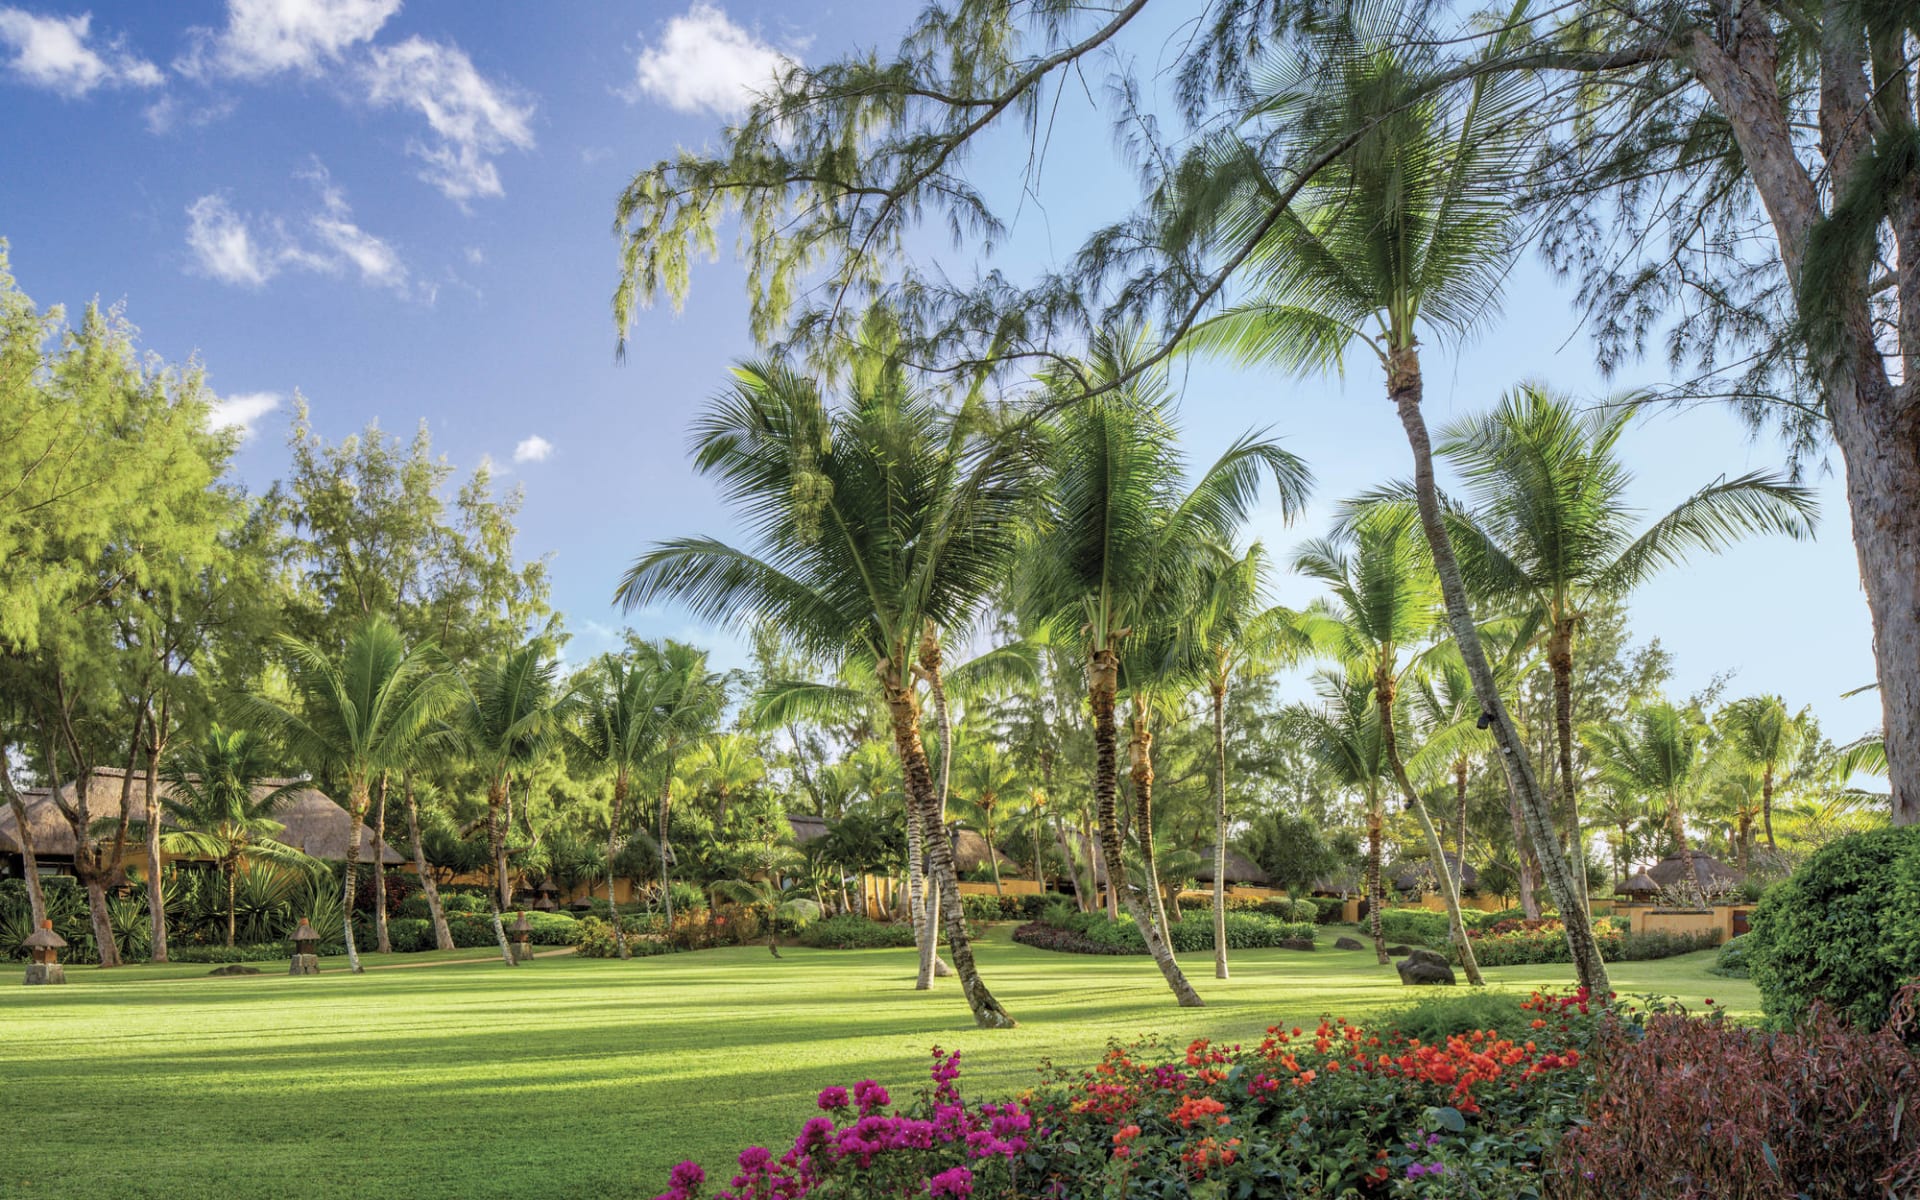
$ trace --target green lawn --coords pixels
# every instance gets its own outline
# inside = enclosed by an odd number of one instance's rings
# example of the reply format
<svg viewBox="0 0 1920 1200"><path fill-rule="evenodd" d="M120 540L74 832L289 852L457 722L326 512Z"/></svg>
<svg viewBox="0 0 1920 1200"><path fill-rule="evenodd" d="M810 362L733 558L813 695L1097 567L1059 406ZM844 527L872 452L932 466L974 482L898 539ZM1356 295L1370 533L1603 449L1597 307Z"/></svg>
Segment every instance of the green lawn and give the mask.
<svg viewBox="0 0 1920 1200"><path fill-rule="evenodd" d="M0 1195L62 1198L318 1196L652 1197L674 1161L691 1155L714 1167L747 1143L780 1144L809 1114L818 1088L872 1076L902 1094L921 1083L929 1046L962 1047L969 1091L1008 1092L1027 1083L1041 1058L1079 1064L1116 1036L1252 1038L1271 1023L1304 1021L1326 1011L1356 1018L1405 1001L1408 992L1366 952L1241 952L1231 982L1213 981L1210 955L1189 955L1186 965L1209 1006L1177 1010L1148 959L1068 957L1011 944L1003 925L980 944L982 970L1021 1028L995 1033L974 1030L953 980L926 994L911 989L912 951L832 952L743 948L621 962L548 957L517 969L452 955L369 956L368 965L433 962L426 966L290 979L273 963L259 977L207 978L208 966L70 968L67 987L0 989L0 1099L8 1132ZM1614 968L1620 992L1661 991L1695 1004L1709 995L1735 1015L1758 1012L1751 985L1706 974L1711 953ZM1490 970L1497 987L1569 984L1569 968Z"/></svg>

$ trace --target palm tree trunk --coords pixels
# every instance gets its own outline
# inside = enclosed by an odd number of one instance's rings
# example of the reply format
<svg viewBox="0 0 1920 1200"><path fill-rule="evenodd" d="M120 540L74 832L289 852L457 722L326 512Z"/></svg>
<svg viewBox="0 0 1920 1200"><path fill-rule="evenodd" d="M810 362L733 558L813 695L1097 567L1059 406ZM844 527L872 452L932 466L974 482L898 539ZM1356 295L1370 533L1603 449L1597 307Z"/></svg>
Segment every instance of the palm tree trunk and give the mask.
<svg viewBox="0 0 1920 1200"><path fill-rule="evenodd" d="M1667 807L1670 829L1686 874L1686 890L1691 891L1699 907L1706 907L1705 892L1701 885L1694 854L1686 835L1681 805L1677 793L1670 792L1667 798Z"/></svg>
<svg viewBox="0 0 1920 1200"><path fill-rule="evenodd" d="M923 815L911 794L906 794L907 883L906 896L910 921L914 932L919 964L916 976L916 990L930 989L933 976L932 958L936 955L927 918L925 881L923 874L926 852Z"/></svg>
<svg viewBox="0 0 1920 1200"><path fill-rule="evenodd" d="M1390 965L1391 957L1387 954L1382 925L1383 887L1384 815L1383 803L1375 788L1370 785L1367 797L1367 819L1368 853L1365 886L1368 902L1368 920L1369 932L1374 944L1379 965Z"/></svg>
<svg viewBox="0 0 1920 1200"><path fill-rule="evenodd" d="M437 884L426 862L421 841L416 797L409 772L402 778L407 808L410 841L416 869L427 899L437 950L447 951L455 948L439 897Z"/></svg>
<svg viewBox="0 0 1920 1200"><path fill-rule="evenodd" d="M1774 770L1773 765L1770 760L1763 769L1762 788L1762 815L1764 832L1770 850L1777 850L1772 820L1774 781Z"/></svg>
<svg viewBox="0 0 1920 1200"><path fill-rule="evenodd" d="M384 859L386 845L384 840L388 787L388 772L381 773L378 795L375 804L373 874L375 898L376 950L383 954L391 953L387 911L387 894Z"/></svg>
<svg viewBox="0 0 1920 1200"><path fill-rule="evenodd" d="M9 762L12 746L0 743L0 788L4 789L9 808L14 816L30 905L32 928L38 929L47 918L45 900L41 882L29 815L11 777Z"/></svg>
<svg viewBox="0 0 1920 1200"><path fill-rule="evenodd" d="M1230 979L1226 933L1226 912L1225 879L1228 826L1226 795L1225 686L1224 681L1216 680L1211 689L1213 712L1215 767L1215 812L1214 875L1211 899L1216 979Z"/></svg>
<svg viewBox="0 0 1920 1200"><path fill-rule="evenodd" d="M1450 627L1484 711L1490 715L1502 762L1518 797L1520 810L1543 866L1547 884L1562 912L1569 949L1579 981L1594 998L1605 998L1610 992L1608 977L1579 888L1555 838L1551 812L1534 771L1533 762L1504 702L1485 653L1443 517L1434 474L1432 447L1421 407L1422 383L1417 351L1411 346L1399 346L1391 350L1388 386L1413 453L1415 493L1421 522L1441 584Z"/></svg>
<svg viewBox="0 0 1920 1200"><path fill-rule="evenodd" d="M1147 714L1147 702L1137 695L1133 702L1129 747L1130 776L1135 802L1135 836L1140 846L1148 892L1152 901L1152 914L1163 940L1171 941L1153 838L1152 803L1154 776L1152 757L1153 736Z"/></svg>
<svg viewBox="0 0 1920 1200"><path fill-rule="evenodd" d="M1559 769L1573 851L1575 879L1583 910L1591 904L1586 869L1586 846L1580 814L1573 761L1572 688L1573 660L1573 633L1570 617L1556 616L1549 640L1548 658L1552 680L1555 727Z"/></svg>
<svg viewBox="0 0 1920 1200"><path fill-rule="evenodd" d="M1742 810L1738 815L1738 833L1737 837L1738 867L1743 877L1749 870L1752 816L1750 811Z"/></svg>
<svg viewBox="0 0 1920 1200"><path fill-rule="evenodd" d="M1383 658L1375 674L1375 693L1380 712L1383 743L1391 773L1404 801L1415 813L1427 842L1430 856L1435 867L1449 919L1450 934L1458 950L1464 971L1471 985L1484 986L1462 915L1457 882L1445 856L1439 836L1424 803L1412 785L1399 752L1394 718L1396 687Z"/></svg>
<svg viewBox="0 0 1920 1200"><path fill-rule="evenodd" d="M508 866L506 845L507 823L511 820L510 801L510 781L498 778L490 785L488 800L489 805L488 830L490 855L495 876L496 910L502 912L512 907L512 889Z"/></svg>
<svg viewBox="0 0 1920 1200"><path fill-rule="evenodd" d="M995 845L990 817L985 823L985 837L988 853L988 859L991 866L996 897L1004 894L1000 869L998 865L998 855Z"/></svg>
<svg viewBox="0 0 1920 1200"><path fill-rule="evenodd" d="M168 930L161 876L160 825L160 808L157 791L159 762L167 744L170 719L170 693L163 693L158 720L149 720L146 773L147 816L144 843L147 874L146 888L151 929L150 962L165 963L169 961Z"/></svg>
<svg viewBox="0 0 1920 1200"><path fill-rule="evenodd" d="M1525 826L1520 814L1518 798L1509 778L1507 782L1509 798L1509 813L1512 824L1516 855L1517 877L1520 905L1527 919L1537 921L1540 917L1540 911L1533 884L1533 875L1530 862L1530 849Z"/></svg>
<svg viewBox="0 0 1920 1200"><path fill-rule="evenodd" d="M657 803L657 816L659 835L661 893L663 900L667 931L671 934L673 923L673 908L669 868L670 864L669 831L671 787L673 772L673 756L670 750Z"/></svg>
<svg viewBox="0 0 1920 1200"><path fill-rule="evenodd" d="M1456 833L1456 850L1461 866L1461 873L1463 878L1466 862L1468 806L1469 761L1464 756L1456 760L1454 766L1457 816Z"/></svg>
<svg viewBox="0 0 1920 1200"><path fill-rule="evenodd" d="M934 706L941 754L941 764L934 821L923 832L945 836L953 744L950 714L942 673L943 656L934 625L929 621L924 626L918 649L919 666L926 677ZM929 886L924 899L927 936L922 958L929 955L933 978L951 977L953 970L938 954L938 932L941 922L942 897Z"/></svg>
<svg viewBox="0 0 1920 1200"><path fill-rule="evenodd" d="M1100 844L1111 898L1119 897L1139 928L1148 949L1181 1007L1202 1007L1202 999L1187 980L1153 916L1125 886L1126 871L1117 817L1118 767L1118 742L1115 718L1118 660L1112 649L1098 649L1090 655L1088 674L1090 700L1093 712L1096 755L1095 792Z"/></svg>
<svg viewBox="0 0 1920 1200"><path fill-rule="evenodd" d="M232 861L227 864L228 919L226 933L226 947L231 948L235 946L237 919L237 879L238 861Z"/></svg>
<svg viewBox="0 0 1920 1200"><path fill-rule="evenodd" d="M363 972L353 931L354 909L357 896L357 869L359 858L359 832L370 801L369 790L365 780L353 780L349 786L350 807L343 891L344 895L343 936L350 972L357 974Z"/></svg>
<svg viewBox="0 0 1920 1200"><path fill-rule="evenodd" d="M951 842L936 824L931 834L929 884L940 893L945 929L955 969L977 1024L983 1028L1011 1028L1016 1023L988 990L978 973L961 910ZM929 824L938 821L938 802L920 733L917 702L910 685L896 676L883 679L896 748L900 757L909 804L917 806Z"/></svg>
<svg viewBox="0 0 1920 1200"><path fill-rule="evenodd" d="M627 944L615 895L615 862L618 852L618 838L629 781L628 768L623 764L618 769L615 776L609 823L607 880L609 913L619 957L624 960L631 959L631 952Z"/></svg>

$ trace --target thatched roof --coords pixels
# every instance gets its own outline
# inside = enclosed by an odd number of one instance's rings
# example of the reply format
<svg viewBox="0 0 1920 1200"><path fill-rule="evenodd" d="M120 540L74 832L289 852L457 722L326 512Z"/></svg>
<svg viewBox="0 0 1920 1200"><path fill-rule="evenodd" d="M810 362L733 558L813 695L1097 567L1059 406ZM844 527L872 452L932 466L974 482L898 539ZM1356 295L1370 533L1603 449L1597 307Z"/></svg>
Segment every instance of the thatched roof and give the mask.
<svg viewBox="0 0 1920 1200"><path fill-rule="evenodd" d="M1695 851L1692 855L1698 883L1702 889L1710 891L1722 888L1738 887L1742 880L1740 873L1711 855ZM1685 887L1686 874L1685 859L1676 852L1664 858L1645 872L1659 888Z"/></svg>
<svg viewBox="0 0 1920 1200"><path fill-rule="evenodd" d="M1658 892L1660 886L1645 871L1641 871L1616 884L1615 890L1617 894L1636 895L1652 895Z"/></svg>
<svg viewBox="0 0 1920 1200"><path fill-rule="evenodd" d="M1438 879L1430 856L1422 855L1401 860L1388 866L1385 872L1388 882L1401 891L1410 891L1437 885ZM1465 888L1476 888L1478 884L1478 871L1470 864L1462 865L1460 857L1452 852L1444 852L1443 856L1450 874Z"/></svg>
<svg viewBox="0 0 1920 1200"><path fill-rule="evenodd" d="M953 852L956 871L962 873L973 872L987 866L989 862L987 843L982 835L971 830L962 829L956 831L953 838ZM1016 864L1005 854L996 848L992 856L998 863L1002 871L1016 869Z"/></svg>
<svg viewBox="0 0 1920 1200"><path fill-rule="evenodd" d="M1361 881L1355 873L1349 871L1314 879L1308 889L1310 894L1320 896L1345 896L1356 895L1362 891Z"/></svg>
<svg viewBox="0 0 1920 1200"><path fill-rule="evenodd" d="M1225 870L1225 881L1231 885L1269 886L1272 880L1266 872L1240 852L1229 848L1226 853ZM1195 871L1195 880L1211 885L1214 878L1213 856L1207 853L1205 864Z"/></svg>
<svg viewBox="0 0 1920 1200"><path fill-rule="evenodd" d="M285 826L281 841L313 857L334 861L345 860L350 816L345 809L314 787L304 787L293 793L273 818ZM136 773L128 785L124 768L98 768L86 792L91 820L117 820L121 814L121 794L125 785L130 820L145 821L147 809L145 775ZM21 789L37 856L53 859L73 858L75 849L72 828L46 789ZM0 849L19 854L17 827L10 805L0 805ZM361 858L371 862L374 843L372 831L363 823L359 826ZM269 779L256 786L257 796L294 781ZM400 864L406 859L389 845L381 856L387 864ZM61 792L71 805L77 793L71 782ZM163 826L173 824L163 813Z"/></svg>
<svg viewBox="0 0 1920 1200"><path fill-rule="evenodd" d="M786 818L796 842L804 845L825 836L831 827L825 818L813 815L788 813Z"/></svg>

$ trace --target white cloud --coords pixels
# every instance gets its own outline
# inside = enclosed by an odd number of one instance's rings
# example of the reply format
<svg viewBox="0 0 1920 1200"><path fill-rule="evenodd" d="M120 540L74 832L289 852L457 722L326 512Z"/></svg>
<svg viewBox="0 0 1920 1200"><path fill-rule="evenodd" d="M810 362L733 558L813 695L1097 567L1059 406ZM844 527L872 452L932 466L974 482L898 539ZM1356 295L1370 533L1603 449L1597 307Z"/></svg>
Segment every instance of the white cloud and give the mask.
<svg viewBox="0 0 1920 1200"><path fill-rule="evenodd" d="M486 261L485 251L479 246L469 246L464 249L464 257L469 264L476 266L484 265Z"/></svg>
<svg viewBox="0 0 1920 1200"><path fill-rule="evenodd" d="M205 127L230 115L236 106L233 99L222 97L200 105L183 105L172 95L163 95L142 111L150 133L163 135L183 126L193 128Z"/></svg>
<svg viewBox="0 0 1920 1200"><path fill-rule="evenodd" d="M514 463L542 462L549 458L554 448L553 443L538 435L532 435L522 440L517 444L513 453Z"/></svg>
<svg viewBox="0 0 1920 1200"><path fill-rule="evenodd" d="M397 105L415 110L424 117L436 138L409 144L409 151L427 164L421 177L460 204L477 196L497 196L504 193L492 157L509 149L532 149L532 103L510 88L487 81L460 48L412 37L396 45L372 48L364 72L370 100L377 105Z"/></svg>
<svg viewBox="0 0 1920 1200"><path fill-rule="evenodd" d="M188 206L189 225L187 239L197 272L225 283L258 288L287 268L337 275L352 271L364 284L387 288L400 295L432 304L437 288L415 287L406 264L392 244L359 226L343 190L334 185L325 167L316 161L298 176L314 183L320 193L320 211L292 221L280 216L258 217L237 212L221 193L203 195Z"/></svg>
<svg viewBox="0 0 1920 1200"><path fill-rule="evenodd" d="M256 434L258 420L279 408L281 397L275 392L256 392L231 395L213 402L209 423L213 429L239 429L242 443L251 440Z"/></svg>
<svg viewBox="0 0 1920 1200"><path fill-rule="evenodd" d="M36 15L15 7L0 7L0 43L15 52L7 65L12 73L25 83L72 97L81 97L101 86L155 87L163 83L163 75L154 64L126 50L121 39L103 43L97 48L91 43L91 13L68 17Z"/></svg>
<svg viewBox="0 0 1920 1200"><path fill-rule="evenodd" d="M369 41L401 7L400 0L228 0L227 25L217 33L200 29L195 49L173 65L187 75L215 74L255 80L289 71L312 75L356 45Z"/></svg>
<svg viewBox="0 0 1920 1200"><path fill-rule="evenodd" d="M724 117L741 113L757 94L767 91L775 78L795 60L734 22L720 8L704 0L696 0L686 13L670 19L658 43L642 50L637 58L634 93L651 97L683 113L705 111Z"/></svg>

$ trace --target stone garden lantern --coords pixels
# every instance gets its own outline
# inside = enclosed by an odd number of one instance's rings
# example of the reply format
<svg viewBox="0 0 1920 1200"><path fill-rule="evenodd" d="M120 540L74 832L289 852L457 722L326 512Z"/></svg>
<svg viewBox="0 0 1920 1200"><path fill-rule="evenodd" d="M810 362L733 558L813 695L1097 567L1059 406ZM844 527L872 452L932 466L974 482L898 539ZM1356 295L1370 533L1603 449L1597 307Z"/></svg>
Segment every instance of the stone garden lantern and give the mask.
<svg viewBox="0 0 1920 1200"><path fill-rule="evenodd" d="M292 954L289 975L310 975L319 974L317 950L320 936L311 926L308 919L303 917L292 937L294 950Z"/></svg>
<svg viewBox="0 0 1920 1200"><path fill-rule="evenodd" d="M66 983L63 966L57 962L57 952L68 945L67 941L53 930L51 920L43 920L39 928L23 942L23 946L29 950L31 959L24 980L27 985Z"/></svg>
<svg viewBox="0 0 1920 1200"><path fill-rule="evenodd" d="M539 886L534 890L537 897L536 903L532 906L535 910L545 913L553 913L558 911L559 906L554 898L559 892L550 880L543 879Z"/></svg>
<svg viewBox="0 0 1920 1200"><path fill-rule="evenodd" d="M512 959L516 963L526 962L533 956L530 941L532 929L525 911L517 913L517 920L508 928L511 944Z"/></svg>

